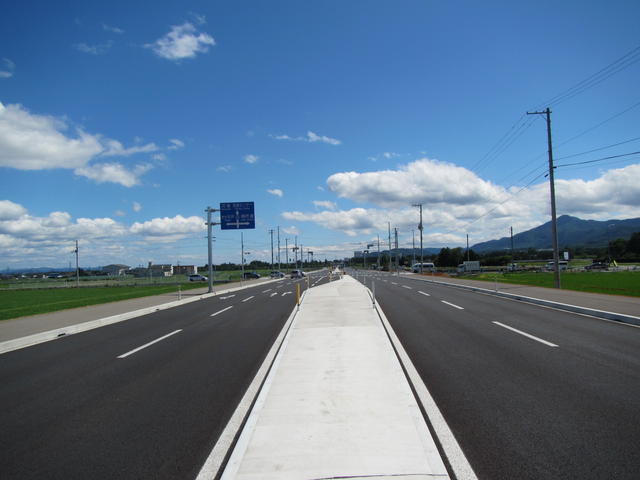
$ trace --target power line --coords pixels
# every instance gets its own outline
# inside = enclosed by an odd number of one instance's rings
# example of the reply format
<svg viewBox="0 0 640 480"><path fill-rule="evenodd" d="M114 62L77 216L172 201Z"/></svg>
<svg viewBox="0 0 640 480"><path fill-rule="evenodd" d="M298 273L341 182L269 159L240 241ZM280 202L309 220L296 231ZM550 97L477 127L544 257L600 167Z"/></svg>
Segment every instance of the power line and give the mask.
<svg viewBox="0 0 640 480"><path fill-rule="evenodd" d="M603 150L610 148L628 143L635 141L640 140L640 137L636 137L631 139L617 143L605 146L587 151L566 156L562 157L556 158L556 160L571 158Z"/></svg>
<svg viewBox="0 0 640 480"><path fill-rule="evenodd" d="M579 165L589 164L607 160L619 158L633 155L640 154L640 150L635 152L633 152L612 156L604 157L597 159L587 161L556 165L556 167L565 167Z"/></svg>
<svg viewBox="0 0 640 480"><path fill-rule="evenodd" d="M554 106L566 101L603 82L612 76L634 64L640 60L640 45L608 65L574 85L553 97L542 104L550 106Z"/></svg>

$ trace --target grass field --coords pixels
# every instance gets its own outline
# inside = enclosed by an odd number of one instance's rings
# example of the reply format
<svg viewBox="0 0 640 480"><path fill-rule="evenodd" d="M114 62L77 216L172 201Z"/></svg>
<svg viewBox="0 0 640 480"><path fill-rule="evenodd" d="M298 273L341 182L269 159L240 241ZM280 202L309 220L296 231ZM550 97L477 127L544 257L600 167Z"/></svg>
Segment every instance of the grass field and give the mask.
<svg viewBox="0 0 640 480"><path fill-rule="evenodd" d="M562 272L561 277L562 289L598 293L634 296L640 296L640 271L619 271L617 272ZM485 273L474 275L460 276L463 278L488 281L492 282L496 281L506 283L550 287L554 286L553 272L525 273L515 272L513 273Z"/></svg>
<svg viewBox="0 0 640 480"><path fill-rule="evenodd" d="M123 300L178 291L178 285L165 285L167 286L117 287L58 288L44 289L14 290L0 290L0 320L51 312L60 310ZM182 290L201 287L207 284L199 283L181 285Z"/></svg>

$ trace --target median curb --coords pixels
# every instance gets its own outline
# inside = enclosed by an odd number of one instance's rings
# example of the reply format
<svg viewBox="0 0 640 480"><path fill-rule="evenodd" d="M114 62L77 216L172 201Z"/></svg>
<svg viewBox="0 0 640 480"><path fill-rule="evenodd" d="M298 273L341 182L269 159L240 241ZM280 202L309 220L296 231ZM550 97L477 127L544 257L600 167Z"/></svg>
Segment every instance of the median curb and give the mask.
<svg viewBox="0 0 640 480"><path fill-rule="evenodd" d="M420 278L415 279L417 280L444 286L453 287L505 298L512 300L521 301L538 305L590 316L632 325L640 326L640 317L601 310L558 302L554 301L497 291L473 286L457 284L446 282Z"/></svg>
<svg viewBox="0 0 640 480"><path fill-rule="evenodd" d="M138 317L205 299L232 292L256 286L258 284L251 284L199 295L194 297L173 301L120 314L110 316L77 324L66 326L5 341L0 343L0 355L9 352L64 337L70 335L117 323ZM264 285L282 280L280 279L271 279L259 284Z"/></svg>

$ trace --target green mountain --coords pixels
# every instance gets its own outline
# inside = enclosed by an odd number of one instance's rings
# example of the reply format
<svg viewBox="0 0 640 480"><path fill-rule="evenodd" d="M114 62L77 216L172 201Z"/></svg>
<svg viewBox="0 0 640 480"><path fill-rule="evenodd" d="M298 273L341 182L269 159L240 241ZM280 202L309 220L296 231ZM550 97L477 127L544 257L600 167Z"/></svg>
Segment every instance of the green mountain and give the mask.
<svg viewBox="0 0 640 480"><path fill-rule="evenodd" d="M560 248L581 246L590 247L604 247L610 241L620 238L629 239L632 233L640 231L640 218L621 220L614 219L605 221L585 220L568 215L564 215L557 218L558 230L558 243ZM518 250L530 248L543 249L552 249L551 230L551 221L527 231L519 233L514 235L514 248ZM472 249L477 252L496 251L510 249L511 245L510 237L504 237L498 240L483 242L473 245Z"/></svg>

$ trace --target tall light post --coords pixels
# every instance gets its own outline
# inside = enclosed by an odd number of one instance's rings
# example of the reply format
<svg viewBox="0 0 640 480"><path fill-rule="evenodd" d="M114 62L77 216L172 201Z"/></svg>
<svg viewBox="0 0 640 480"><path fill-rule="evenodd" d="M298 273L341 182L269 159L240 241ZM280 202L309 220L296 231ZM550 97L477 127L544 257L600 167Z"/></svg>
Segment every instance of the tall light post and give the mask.
<svg viewBox="0 0 640 480"><path fill-rule="evenodd" d="M423 204L421 203L419 204L414 204L411 206L418 207L419 207L420 217L418 228L420 232L420 272L422 275L423 271L423 265L424 261L423 254L423 214L422 216Z"/></svg>

